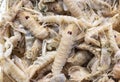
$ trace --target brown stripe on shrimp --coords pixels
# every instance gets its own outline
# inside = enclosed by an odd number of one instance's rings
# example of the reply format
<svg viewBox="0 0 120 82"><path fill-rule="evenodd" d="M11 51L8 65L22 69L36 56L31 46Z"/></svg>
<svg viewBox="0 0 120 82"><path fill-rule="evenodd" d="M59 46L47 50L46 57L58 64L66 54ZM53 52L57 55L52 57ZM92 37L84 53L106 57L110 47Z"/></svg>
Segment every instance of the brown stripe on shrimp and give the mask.
<svg viewBox="0 0 120 82"><path fill-rule="evenodd" d="M3 58L1 61L1 65L3 68L4 73L8 75L13 78L14 78L15 81L20 82L29 82L28 79L28 78L25 72L24 72L13 63L13 61L8 58Z"/></svg>

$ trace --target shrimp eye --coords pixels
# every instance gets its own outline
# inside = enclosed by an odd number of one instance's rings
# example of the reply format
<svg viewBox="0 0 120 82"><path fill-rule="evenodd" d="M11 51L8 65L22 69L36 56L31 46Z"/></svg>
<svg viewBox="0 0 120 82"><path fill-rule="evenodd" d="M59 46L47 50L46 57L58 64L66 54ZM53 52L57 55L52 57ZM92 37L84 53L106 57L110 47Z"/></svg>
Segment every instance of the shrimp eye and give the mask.
<svg viewBox="0 0 120 82"><path fill-rule="evenodd" d="M70 31L68 31L68 34L72 35L72 32Z"/></svg>
<svg viewBox="0 0 120 82"><path fill-rule="evenodd" d="M26 19L30 18L28 17L30 16L25 16Z"/></svg>

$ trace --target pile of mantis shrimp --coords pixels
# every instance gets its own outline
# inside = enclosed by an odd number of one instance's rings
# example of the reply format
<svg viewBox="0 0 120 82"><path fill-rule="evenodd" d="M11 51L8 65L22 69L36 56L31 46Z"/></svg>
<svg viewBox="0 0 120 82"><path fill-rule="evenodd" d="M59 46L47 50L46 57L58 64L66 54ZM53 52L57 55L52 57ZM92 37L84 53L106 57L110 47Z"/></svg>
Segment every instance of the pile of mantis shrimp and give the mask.
<svg viewBox="0 0 120 82"><path fill-rule="evenodd" d="M0 0L0 82L120 82L120 23L120 0Z"/></svg>

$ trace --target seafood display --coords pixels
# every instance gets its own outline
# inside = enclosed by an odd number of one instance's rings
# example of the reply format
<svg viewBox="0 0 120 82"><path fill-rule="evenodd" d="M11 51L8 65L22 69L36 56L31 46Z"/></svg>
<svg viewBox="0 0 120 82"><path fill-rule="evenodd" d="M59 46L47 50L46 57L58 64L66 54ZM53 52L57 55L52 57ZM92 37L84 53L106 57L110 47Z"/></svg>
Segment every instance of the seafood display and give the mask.
<svg viewBox="0 0 120 82"><path fill-rule="evenodd" d="M120 82L120 0L0 0L0 82Z"/></svg>

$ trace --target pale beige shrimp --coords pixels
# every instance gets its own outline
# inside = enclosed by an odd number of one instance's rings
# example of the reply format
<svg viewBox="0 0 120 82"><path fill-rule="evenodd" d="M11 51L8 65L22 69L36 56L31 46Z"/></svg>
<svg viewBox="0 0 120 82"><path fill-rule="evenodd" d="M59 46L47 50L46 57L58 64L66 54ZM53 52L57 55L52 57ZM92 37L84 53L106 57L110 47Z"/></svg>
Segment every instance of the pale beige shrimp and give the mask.
<svg viewBox="0 0 120 82"><path fill-rule="evenodd" d="M82 65L89 61L90 57L91 58L87 51L79 51L72 56L73 57L68 58L67 62L71 63L73 65Z"/></svg>
<svg viewBox="0 0 120 82"><path fill-rule="evenodd" d="M85 35L85 42L89 44L90 43L92 43L94 45L100 46L100 42L98 40L98 34L103 30L108 30L110 28L108 27L112 27L111 26L109 23L104 25L96 27L95 27L88 29ZM93 38L92 39L92 37L93 37ZM96 39L95 40L95 38L96 38Z"/></svg>
<svg viewBox="0 0 120 82"><path fill-rule="evenodd" d="M14 30L14 36L12 36L10 37L10 41L11 41L14 47L14 48L18 46L17 45L20 41L22 36L20 32L19 34L19 32Z"/></svg>
<svg viewBox="0 0 120 82"><path fill-rule="evenodd" d="M8 5L9 1L7 0L1 0L0 3L0 12L1 10L0 15L0 27L2 25L2 21L4 13L7 11L8 11Z"/></svg>
<svg viewBox="0 0 120 82"><path fill-rule="evenodd" d="M85 80L91 80L91 79L96 77L97 76L101 76L99 75L104 74L105 70L104 69L100 69L99 67L96 69L99 69L99 71L97 71L94 73L92 73L85 77ZM97 63L97 65L98 65L98 64Z"/></svg>
<svg viewBox="0 0 120 82"><path fill-rule="evenodd" d="M116 63L113 68L112 73L113 71L113 77L116 78L120 78L120 50L118 50L115 54L114 56Z"/></svg>
<svg viewBox="0 0 120 82"><path fill-rule="evenodd" d="M45 23L48 22L48 23L50 22L50 23L53 22L54 23L60 24L61 26L62 24L70 24L70 23L75 23L80 28L80 30L82 29L82 26L88 26L88 27L91 27L92 25L89 25L88 23L87 24L83 22L86 22L86 21L83 21L81 19L77 19L78 18L72 17L72 16L66 16L66 15L43 16L43 17L42 16L40 20L41 22L45 22ZM85 24L86 24L86 25Z"/></svg>
<svg viewBox="0 0 120 82"><path fill-rule="evenodd" d="M59 14L60 14L64 13L62 5L62 3L60 3L60 1L50 0L43 0L39 2L38 5L38 6L41 11L45 11L45 7L48 12L53 12ZM61 1L61 2L62 2L63 1ZM47 12L46 11L46 13L47 13Z"/></svg>
<svg viewBox="0 0 120 82"><path fill-rule="evenodd" d="M5 43L5 41L4 37L10 37L10 28L8 26L10 25L6 24L4 26L3 24L3 28L1 25L0 32L0 43L3 44Z"/></svg>
<svg viewBox="0 0 120 82"><path fill-rule="evenodd" d="M41 18L39 18L43 16L41 12L34 10L29 8L23 7L24 10L32 13L37 14L38 19L42 19Z"/></svg>
<svg viewBox="0 0 120 82"><path fill-rule="evenodd" d="M23 29L19 28L21 27L17 25L19 25L18 21L16 22L15 20L14 24L13 24L9 22L7 23L13 28L10 30L14 30L12 31L13 33L13 35L9 37L9 41L13 44L13 54L19 55L20 57L20 55L23 56L23 54L25 51L25 40L24 33Z"/></svg>
<svg viewBox="0 0 120 82"><path fill-rule="evenodd" d="M11 54L13 49L13 45L10 40L9 38L5 37L4 37L6 41L4 47L5 45L5 49L4 54L1 54L5 57L9 57Z"/></svg>
<svg viewBox="0 0 120 82"><path fill-rule="evenodd" d="M83 0L74 0L76 1L70 0L63 0L65 4L69 10L72 14L73 16L77 17L81 16L81 12L80 7L76 4L79 2Z"/></svg>
<svg viewBox="0 0 120 82"><path fill-rule="evenodd" d="M55 37L49 40L47 40L47 47L46 45L47 50L50 50L57 49L59 45L60 39L60 37Z"/></svg>
<svg viewBox="0 0 120 82"><path fill-rule="evenodd" d="M25 54L24 52L24 56L22 60L22 61L26 68L31 64L32 64L35 59L37 59L37 58L42 47L41 41L40 41L37 39L36 39L33 44L31 48L26 50Z"/></svg>
<svg viewBox="0 0 120 82"><path fill-rule="evenodd" d="M14 27L16 27L14 23L14 26L12 23L8 22L8 23L13 29L13 37L12 35L9 39L11 43L12 43L14 48L17 47L17 46L20 41L22 37L22 34L19 32L15 30L14 31ZM9 28L8 26L7 28ZM16 23L16 22L15 21L15 23Z"/></svg>
<svg viewBox="0 0 120 82"><path fill-rule="evenodd" d="M117 45L120 47L120 32L115 31L114 29L113 31L114 35Z"/></svg>
<svg viewBox="0 0 120 82"><path fill-rule="evenodd" d="M114 58L114 59L116 63L119 62L120 58L120 50L119 50L115 53Z"/></svg>
<svg viewBox="0 0 120 82"><path fill-rule="evenodd" d="M60 24L65 23L69 23L67 24L72 23L77 23L78 21L78 19L74 17L62 15L56 15L54 16L45 16L41 18L41 22L52 22Z"/></svg>
<svg viewBox="0 0 120 82"><path fill-rule="evenodd" d="M59 2L58 0L58 2L50 3L46 6L48 6L48 11L51 11L58 14L63 14L64 13L63 8Z"/></svg>
<svg viewBox="0 0 120 82"><path fill-rule="evenodd" d="M116 64L115 65L113 68L113 77L116 78L120 79L120 62L119 62Z"/></svg>
<svg viewBox="0 0 120 82"><path fill-rule="evenodd" d="M23 3L23 6L29 8L33 8L33 5L30 0L21 0ZM11 7L17 2L15 1L19 2L17 1L21 1L19 0L15 0L10 1L8 0L9 2L8 6Z"/></svg>
<svg viewBox="0 0 120 82"><path fill-rule="evenodd" d="M112 28L112 25L108 23L108 24L103 25L99 27L95 27L90 29L89 28L85 36L85 42L87 43L91 43L95 45L100 46L100 42L97 40L95 38L97 38L99 37L95 34L98 34L103 31L108 31L108 35L107 33L111 47L114 51L115 53L118 49L118 47L116 42L114 36ZM91 37L94 37L94 39L93 38Z"/></svg>
<svg viewBox="0 0 120 82"><path fill-rule="evenodd" d="M66 82L66 78L64 74L57 74L59 75L54 75L50 80L50 82Z"/></svg>
<svg viewBox="0 0 120 82"><path fill-rule="evenodd" d="M42 78L43 79L38 80L38 82L66 82L66 78L64 74L60 74L56 75L53 76L50 72L49 74Z"/></svg>
<svg viewBox="0 0 120 82"><path fill-rule="evenodd" d="M106 17L112 17L117 14L119 13L119 1L115 0L109 0L104 2L107 2L109 5L110 3L110 5L112 9L110 12L103 12L103 16Z"/></svg>
<svg viewBox="0 0 120 82"><path fill-rule="evenodd" d="M120 23L120 13L116 14L113 18L112 16L111 20L113 24L113 29L119 32L120 32L120 27L119 29Z"/></svg>
<svg viewBox="0 0 120 82"><path fill-rule="evenodd" d="M11 62L13 61L8 58L3 58L1 61L1 65L3 68L4 73L5 73L11 77L15 79L15 81L20 82L29 82L28 79L27 75L16 66L13 62Z"/></svg>
<svg viewBox="0 0 120 82"><path fill-rule="evenodd" d="M33 8L33 5L31 1L29 0L22 0L23 2L23 6L27 8Z"/></svg>
<svg viewBox="0 0 120 82"><path fill-rule="evenodd" d="M3 74L3 78L4 76L3 81L4 82L16 82L13 78L8 75L4 73Z"/></svg>
<svg viewBox="0 0 120 82"><path fill-rule="evenodd" d="M38 75L36 79L34 80L38 80L42 78L51 72L52 64L51 62L51 64L47 66L43 69L42 70L37 72Z"/></svg>
<svg viewBox="0 0 120 82"><path fill-rule="evenodd" d="M42 0L44 4L45 3L55 2L55 0Z"/></svg>
<svg viewBox="0 0 120 82"><path fill-rule="evenodd" d="M90 7L94 9L99 10L101 9L102 11L106 9L106 10L110 10L111 8L111 7L108 3L101 0L87 0L89 4Z"/></svg>
<svg viewBox="0 0 120 82"><path fill-rule="evenodd" d="M87 50L89 51L97 57L101 56L100 55L101 49L98 47L94 47L85 43L83 43L78 46L77 47L78 49Z"/></svg>
<svg viewBox="0 0 120 82"><path fill-rule="evenodd" d="M4 48L3 44L0 43L0 60L3 56L4 52Z"/></svg>
<svg viewBox="0 0 120 82"><path fill-rule="evenodd" d="M101 48L100 56L98 59L97 57L92 60L90 61L92 62L89 62L88 66L92 65L91 68L92 72L92 76L89 77L93 77L107 70L107 68L108 70L111 64L111 59L112 51L109 44L110 44L106 35L105 32L100 32L102 33L98 36L100 36Z"/></svg>
<svg viewBox="0 0 120 82"><path fill-rule="evenodd" d="M43 5L44 0L40 0L38 4L38 7L40 11L45 12L49 9L48 8L44 3Z"/></svg>
<svg viewBox="0 0 120 82"><path fill-rule="evenodd" d="M64 2L68 8L68 9L71 13L72 15L78 18L82 18L88 21L85 22L92 22L92 21L96 16L97 18L97 16L91 7L90 8L87 2L87 0L82 1L84 0L74 0L76 1L70 0L64 0Z"/></svg>
<svg viewBox="0 0 120 82"><path fill-rule="evenodd" d="M23 33L20 41L18 41L18 43L17 48L16 46L13 50L13 54L15 54L19 57L23 57L25 52L25 37Z"/></svg>
<svg viewBox="0 0 120 82"><path fill-rule="evenodd" d="M38 57L38 59L34 61L32 65L28 66L30 67L26 69L27 75L28 73L29 78L31 78L36 72L36 71L40 70L39 71L41 70L48 65L53 62L53 61L55 57L56 52L52 51L54 52L51 52L47 54L44 56Z"/></svg>
<svg viewBox="0 0 120 82"><path fill-rule="evenodd" d="M21 1L17 2L19 3L14 3L11 8L10 8L8 12L7 11L4 17L4 20L7 21L11 22L12 21L13 21L19 11L22 6L23 2Z"/></svg>
<svg viewBox="0 0 120 82"><path fill-rule="evenodd" d="M25 67L21 59L15 55L14 55L12 60L14 61L15 65L19 67L21 70L25 72L25 69L24 71Z"/></svg>
<svg viewBox="0 0 120 82"><path fill-rule="evenodd" d="M116 14L118 13L115 9L114 11L108 12L102 12L102 15L105 17L112 17Z"/></svg>
<svg viewBox="0 0 120 82"><path fill-rule="evenodd" d="M85 36L85 32L81 32L76 38L77 39L75 40L80 42L84 41Z"/></svg>
<svg viewBox="0 0 120 82"><path fill-rule="evenodd" d="M43 27L44 26L40 26L38 22L33 18L32 14L30 14L30 13L25 11L21 11L18 15L19 19L21 23L22 25L23 23L23 27L24 25L26 29L27 28L35 37L39 39L43 39L47 37L49 34L49 33L48 29Z"/></svg>
<svg viewBox="0 0 120 82"><path fill-rule="evenodd" d="M13 49L13 45L12 44L9 40L9 39L5 37L6 42L4 43L6 44L0 44L0 59L4 58L2 57L4 56L5 57L9 57L11 54Z"/></svg>
<svg viewBox="0 0 120 82"><path fill-rule="evenodd" d="M57 74L61 74L59 73L63 70L62 69L66 62L68 57L71 52L71 48L72 49L75 42L75 37L77 36L78 30L77 26L74 24L70 24L70 26L69 24L63 33L62 36L61 41L57 50L57 53L55 54L57 54L53 63L52 67L52 71L53 75Z"/></svg>
<svg viewBox="0 0 120 82"><path fill-rule="evenodd" d="M105 2L98 0L83 0L85 1L79 0L74 0L76 1L70 0L63 0L66 5L72 14L74 16L78 17L82 17L83 13L84 15L86 10L87 10L87 6L89 6L90 9L96 9L98 12L100 8L101 10L102 8L102 11L106 9L106 10L110 10L111 8L111 6ZM89 12L88 16L90 14ZM88 12L87 11L87 13L88 13Z"/></svg>
<svg viewBox="0 0 120 82"><path fill-rule="evenodd" d="M100 65L102 68L102 69L106 69L105 70L109 68L111 63L111 60L112 50L109 45L111 44L109 43L106 35L105 32L102 32L100 35L101 48L101 52Z"/></svg>
<svg viewBox="0 0 120 82"><path fill-rule="evenodd" d="M91 6L90 8L91 4L89 4L90 0L83 0L85 1L81 0L74 0L76 1L72 0L63 0L63 1L66 5L67 6L69 11L70 11L72 15L76 17L82 19L80 18L84 19L86 24L88 23L89 25L93 23L92 22L96 20L97 17L99 17L92 8ZM93 3L92 5L94 5ZM94 27L94 24L93 25Z"/></svg>
<svg viewBox="0 0 120 82"><path fill-rule="evenodd" d="M79 66L73 66L69 68L68 72L70 76L70 79L73 80L81 82L90 74L88 70L86 68Z"/></svg>
<svg viewBox="0 0 120 82"><path fill-rule="evenodd" d="M33 44L35 39L36 38L32 36L28 30L25 36L26 48L26 50L32 49L31 48Z"/></svg>
<svg viewBox="0 0 120 82"><path fill-rule="evenodd" d="M45 55L47 50L46 51L46 46L47 44L46 39L44 39L42 45L42 54L40 55Z"/></svg>
<svg viewBox="0 0 120 82"><path fill-rule="evenodd" d="M28 59L32 60L33 61L36 59L39 54L40 49L41 51L42 45L40 40L36 39L33 44L32 48L31 49L26 51L25 53L25 57Z"/></svg>
<svg viewBox="0 0 120 82"><path fill-rule="evenodd" d="M110 26L109 30L108 31L107 37L108 37L110 44L110 46L113 50L115 54L119 49L119 48L115 40L115 39L112 27Z"/></svg>
<svg viewBox="0 0 120 82"><path fill-rule="evenodd" d="M99 65L99 61L97 57L93 57L88 64L87 67L91 72L92 74L96 73L96 72L98 69Z"/></svg>
<svg viewBox="0 0 120 82"><path fill-rule="evenodd" d="M0 82L3 82L3 69L0 65Z"/></svg>
<svg viewBox="0 0 120 82"><path fill-rule="evenodd" d="M97 80L97 82L116 82L111 78L109 78L107 74L103 74L101 78ZM95 82L96 82L96 81L95 81Z"/></svg>

